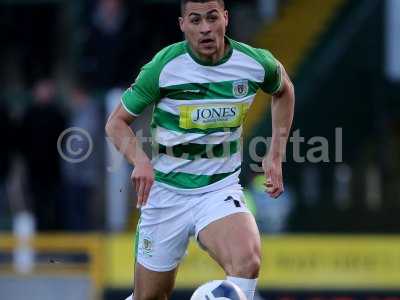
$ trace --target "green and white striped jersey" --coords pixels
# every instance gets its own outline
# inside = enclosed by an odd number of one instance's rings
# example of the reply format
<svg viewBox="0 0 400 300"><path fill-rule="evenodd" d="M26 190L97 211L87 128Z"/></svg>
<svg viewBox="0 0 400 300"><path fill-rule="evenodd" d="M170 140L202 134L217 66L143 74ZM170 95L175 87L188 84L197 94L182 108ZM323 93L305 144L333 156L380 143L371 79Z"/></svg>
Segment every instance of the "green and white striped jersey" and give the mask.
<svg viewBox="0 0 400 300"><path fill-rule="evenodd" d="M182 193L202 193L222 188L227 185L238 183L241 163L241 147L240 142L243 121L259 87L270 95L278 92L283 84L280 64L267 50L254 48L245 44L226 38L231 48L219 62L212 64L202 62L192 53L190 47L186 41L171 45L163 49L147 64L142 69L135 82L122 96L122 105L131 115L138 116L146 106L154 104L152 124L153 154L152 163L154 167L156 181L169 188Z"/></svg>

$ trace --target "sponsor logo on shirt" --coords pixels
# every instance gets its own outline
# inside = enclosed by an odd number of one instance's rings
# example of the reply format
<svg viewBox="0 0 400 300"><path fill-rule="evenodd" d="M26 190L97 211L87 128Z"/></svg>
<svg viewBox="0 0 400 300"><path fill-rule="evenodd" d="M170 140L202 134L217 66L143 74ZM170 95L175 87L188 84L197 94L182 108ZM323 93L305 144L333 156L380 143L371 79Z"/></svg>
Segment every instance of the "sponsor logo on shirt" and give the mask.
<svg viewBox="0 0 400 300"><path fill-rule="evenodd" d="M193 122L201 122L206 123L222 121L228 121L234 118L238 113L238 108L234 106L230 107L226 107L204 108L199 108L193 111L192 116L192 118Z"/></svg>
<svg viewBox="0 0 400 300"><path fill-rule="evenodd" d="M249 105L245 103L237 103L239 104L203 105L189 105L180 107L180 127L187 129L194 128L202 129L226 127L237 127L241 125Z"/></svg>

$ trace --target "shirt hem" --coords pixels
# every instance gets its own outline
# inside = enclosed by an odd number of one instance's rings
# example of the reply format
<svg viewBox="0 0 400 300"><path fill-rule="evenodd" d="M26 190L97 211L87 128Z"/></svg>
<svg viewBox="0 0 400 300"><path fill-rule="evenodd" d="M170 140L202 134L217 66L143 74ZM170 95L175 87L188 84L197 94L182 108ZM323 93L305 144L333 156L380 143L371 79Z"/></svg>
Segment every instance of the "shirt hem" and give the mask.
<svg viewBox="0 0 400 300"><path fill-rule="evenodd" d="M181 194L201 194L221 189L227 186L234 184L239 184L239 175L241 170L239 168L239 170L232 174L221 180L206 186L192 189L177 188L168 184L158 181L156 181L157 184L176 193Z"/></svg>

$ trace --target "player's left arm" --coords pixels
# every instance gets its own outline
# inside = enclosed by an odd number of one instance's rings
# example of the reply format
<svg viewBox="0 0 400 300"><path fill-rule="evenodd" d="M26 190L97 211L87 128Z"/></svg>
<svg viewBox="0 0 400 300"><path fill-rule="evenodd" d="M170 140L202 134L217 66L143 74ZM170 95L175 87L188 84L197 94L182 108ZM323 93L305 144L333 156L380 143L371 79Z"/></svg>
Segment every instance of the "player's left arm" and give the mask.
<svg viewBox="0 0 400 300"><path fill-rule="evenodd" d="M292 124L294 112L295 95L294 86L284 68L279 62L278 64L281 80L280 87L273 95L271 104L272 126L272 138L270 147L268 152L262 163L266 178L266 192L273 198L277 198L284 190L282 172L282 163L285 153L288 138Z"/></svg>

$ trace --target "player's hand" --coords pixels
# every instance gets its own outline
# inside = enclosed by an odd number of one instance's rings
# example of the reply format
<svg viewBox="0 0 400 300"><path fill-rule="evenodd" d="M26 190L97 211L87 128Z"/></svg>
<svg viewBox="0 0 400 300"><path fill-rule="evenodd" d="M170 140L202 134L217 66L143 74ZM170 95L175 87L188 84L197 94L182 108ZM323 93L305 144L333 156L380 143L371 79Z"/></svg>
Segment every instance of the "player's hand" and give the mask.
<svg viewBox="0 0 400 300"><path fill-rule="evenodd" d="M146 205L150 191L151 187L154 182L154 172L153 167L150 162L144 162L142 163L136 164L132 173L131 178L135 190L137 194L137 209L145 205Z"/></svg>
<svg viewBox="0 0 400 300"><path fill-rule="evenodd" d="M262 166L266 177L266 181L265 185L266 187L266 191L270 197L274 198L278 198L284 191L282 174L282 161L279 159L272 159L268 156L262 161Z"/></svg>

